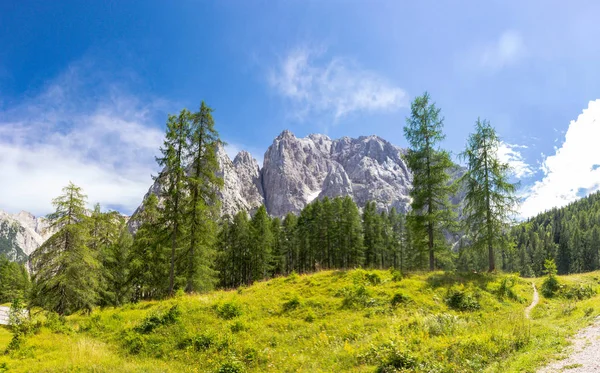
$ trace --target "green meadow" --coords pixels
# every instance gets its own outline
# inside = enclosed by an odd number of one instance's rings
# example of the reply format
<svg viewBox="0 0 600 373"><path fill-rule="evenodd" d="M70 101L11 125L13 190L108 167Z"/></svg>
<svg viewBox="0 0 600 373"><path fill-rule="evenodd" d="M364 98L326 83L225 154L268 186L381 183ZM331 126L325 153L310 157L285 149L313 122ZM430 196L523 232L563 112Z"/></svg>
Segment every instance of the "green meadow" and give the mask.
<svg viewBox="0 0 600 373"><path fill-rule="evenodd" d="M168 300L135 303L116 308L95 309L91 314L76 314L66 318L36 310L32 311L32 331L17 348L6 350L12 338L9 328L0 328L0 351L8 350L0 358L0 372L397 372L532 372L549 360L562 357L568 344L568 338L578 329L590 324L600 313L600 296L595 292L600 280L600 272L558 277L562 287L560 294L548 300L540 293L540 300L528 320L523 312L533 298L532 281L540 290L544 279L525 279L514 275L478 273L411 273L402 277L399 272L357 269L349 271L326 271L308 275L293 274L233 290L197 295L180 295Z"/></svg>

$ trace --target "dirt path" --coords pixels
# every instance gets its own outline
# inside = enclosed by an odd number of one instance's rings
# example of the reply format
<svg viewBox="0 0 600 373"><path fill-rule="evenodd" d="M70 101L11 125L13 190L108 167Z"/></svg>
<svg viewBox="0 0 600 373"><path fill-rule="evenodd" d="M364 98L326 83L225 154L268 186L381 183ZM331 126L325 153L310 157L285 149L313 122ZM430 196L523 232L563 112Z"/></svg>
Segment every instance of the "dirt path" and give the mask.
<svg viewBox="0 0 600 373"><path fill-rule="evenodd" d="M538 373L564 372L573 373L583 373L600 372L600 317L598 317L594 324L579 331L572 341L573 343L572 350L566 359L553 362L539 370Z"/></svg>
<svg viewBox="0 0 600 373"><path fill-rule="evenodd" d="M533 291L534 291L533 295L533 299L531 304L525 309L525 316L528 320L530 317L530 313L533 308L539 303L539 295L536 287L535 284L532 283Z"/></svg>

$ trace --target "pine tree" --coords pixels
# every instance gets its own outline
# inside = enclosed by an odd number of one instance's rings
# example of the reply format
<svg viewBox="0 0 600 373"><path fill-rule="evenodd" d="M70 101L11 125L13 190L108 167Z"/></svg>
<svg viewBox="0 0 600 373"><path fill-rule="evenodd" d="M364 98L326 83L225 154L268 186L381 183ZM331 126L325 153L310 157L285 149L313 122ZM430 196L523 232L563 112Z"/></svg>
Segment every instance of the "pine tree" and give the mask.
<svg viewBox="0 0 600 373"><path fill-rule="evenodd" d="M427 248L429 255L429 270L435 270L435 256L436 246L436 231L440 232L452 224L452 208L450 204L449 196L453 190L450 184L450 177L447 171L452 165L449 153L439 148L439 144L445 137L442 131L443 125L443 119L440 115L440 110L430 100L429 94L425 93L424 95L416 98L411 105L411 117L407 118L404 132L410 146L406 157L408 165L413 173L413 186L410 192L412 203L414 232L420 234L424 232L427 236Z"/></svg>
<svg viewBox="0 0 600 373"><path fill-rule="evenodd" d="M189 242L187 252L187 277L186 292L211 290L215 282L216 274L211 265L214 259L214 248L217 236L217 220L219 212L219 202L217 193L223 184L222 178L218 177L219 166L216 154L217 147L221 145L221 141L217 132L214 127L214 121L211 114L213 110L202 101L199 112L194 114L189 135L189 142L191 159L191 168L187 180L190 197L189 205L187 209L187 217L189 221Z"/></svg>
<svg viewBox="0 0 600 373"><path fill-rule="evenodd" d="M32 299L32 305L54 311L62 315L69 314L83 309L89 311L95 305L98 298L98 274L100 265L95 254L88 246L87 212L85 206L86 197L80 188L70 183L63 190L63 194L52 201L57 211L47 216L50 229L56 232L41 246L32 253L31 258L34 285Z"/></svg>
<svg viewBox="0 0 600 373"><path fill-rule="evenodd" d="M509 220L514 211L516 185L509 182L510 165L500 162L498 155L498 148L501 142L489 121L477 119L475 131L469 138L466 149L460 156L466 160L468 169L463 179L466 190L465 223L472 237L472 243L475 248L486 248L488 252L489 272L496 270L494 247L499 245L503 236L503 232L507 229Z"/></svg>
<svg viewBox="0 0 600 373"><path fill-rule="evenodd" d="M183 246L184 210L186 203L186 188L185 184L186 178L186 160L188 156L188 145L187 141L190 135L190 123L192 119L192 114L184 108L178 116L169 115L164 143L160 150L163 155L156 160L163 169L158 178L164 180L165 190L160 194L164 199L164 207L162 215L164 231L170 239L171 252L170 257L169 284L169 295L173 295L175 284L175 268L178 251Z"/></svg>

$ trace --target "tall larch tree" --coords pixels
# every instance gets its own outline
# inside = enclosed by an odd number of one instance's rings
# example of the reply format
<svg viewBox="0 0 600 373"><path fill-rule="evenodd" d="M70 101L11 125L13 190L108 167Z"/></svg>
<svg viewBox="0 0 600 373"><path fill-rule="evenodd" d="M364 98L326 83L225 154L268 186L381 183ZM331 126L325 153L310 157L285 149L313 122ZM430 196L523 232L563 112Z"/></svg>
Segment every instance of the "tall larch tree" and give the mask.
<svg viewBox="0 0 600 373"><path fill-rule="evenodd" d="M215 253L214 249L216 242L218 231L217 221L219 213L219 201L217 193L223 185L223 179L217 175L219 166L216 154L218 146L222 145L218 132L214 128L213 110L202 101L199 112L193 114L188 140L191 159L191 165L187 180L190 201L186 212L188 221L189 235L187 254L186 292L211 290L217 280L215 271L212 265Z"/></svg>
<svg viewBox="0 0 600 373"><path fill-rule="evenodd" d="M182 245L185 214L184 207L186 203L186 161L188 157L189 148L187 142L190 135L190 126L193 115L188 109L183 109L178 116L169 115L165 139L163 145L160 149L162 156L157 158L158 164L164 168L158 178L163 180L164 189L161 194L164 199L164 206L162 214L164 234L169 237L171 248L169 278L169 295L173 295L175 284L175 266L179 250Z"/></svg>
<svg viewBox="0 0 600 373"><path fill-rule="evenodd" d="M449 197L453 190L448 172L449 168L453 165L448 152L439 148L439 143L445 139L443 132L443 119L440 115L440 111L431 100L427 92L423 96L415 98L411 105L411 116L406 121L404 132L409 144L409 148L406 157L408 165L413 173L413 186L410 192L412 199L411 207L414 212L411 216L414 220L414 232L425 232L426 238L427 250L429 254L429 270L435 270L436 234L439 238L443 229L451 225L453 213Z"/></svg>
<svg viewBox="0 0 600 373"><path fill-rule="evenodd" d="M510 217L514 214L517 201L515 195L516 185L509 182L510 168L509 164L500 161L498 155L500 140L489 121L478 119L475 126L475 132L469 137L465 151L460 156L466 161L468 170L463 177L466 192L465 201L465 223L472 240L473 247L487 249L488 255L488 270L492 273L496 268L494 248L500 244L507 230Z"/></svg>
<svg viewBox="0 0 600 373"><path fill-rule="evenodd" d="M31 258L34 285L32 295L32 305L56 312L61 315L69 314L81 310L91 310L98 300L98 277L100 266L96 255L88 246L88 239L89 235L86 206L86 198L81 189L70 182L63 190L63 194L52 201L56 211L47 216L50 230L56 232L41 246L32 253Z"/></svg>

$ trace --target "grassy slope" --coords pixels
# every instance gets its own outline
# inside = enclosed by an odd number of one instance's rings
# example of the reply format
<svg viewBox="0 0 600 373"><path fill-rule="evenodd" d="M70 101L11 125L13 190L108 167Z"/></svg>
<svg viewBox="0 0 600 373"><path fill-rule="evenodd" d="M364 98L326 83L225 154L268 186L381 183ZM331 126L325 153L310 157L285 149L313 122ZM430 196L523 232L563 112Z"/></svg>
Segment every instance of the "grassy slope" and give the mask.
<svg viewBox="0 0 600 373"><path fill-rule="evenodd" d="M563 299L549 300L542 298L533 312L531 321L524 319L523 312L532 295L530 282L519 278L513 290L518 299L499 296L497 290L504 275L471 274L461 275L438 273L413 275L400 281L393 281L390 272L356 270L345 272L323 272L313 275L279 278L235 291L218 291L206 295L186 296L160 302L144 302L119 308L95 311L91 316L70 316L64 325L54 321L27 340L26 345L10 355L0 356L0 373L3 366L11 372L113 371L126 372L215 372L227 362L244 367L247 372L373 372L386 361L395 358L396 365L408 364L409 370L449 372L494 371L501 372L531 372L544 361L561 352L566 344L566 337L590 322L600 312L600 296L575 303ZM445 301L450 285L476 295L481 307L478 311L458 311L449 309ZM560 278L565 282L598 284L599 273ZM177 305L180 315L172 324L165 316L173 305ZM0 351L9 343L10 335L6 329L0 329ZM398 292L405 297L397 297L399 303L393 306L391 300ZM147 332L141 332L140 326L146 327ZM539 289L542 280L535 280Z"/></svg>

